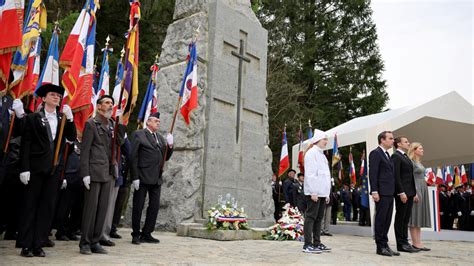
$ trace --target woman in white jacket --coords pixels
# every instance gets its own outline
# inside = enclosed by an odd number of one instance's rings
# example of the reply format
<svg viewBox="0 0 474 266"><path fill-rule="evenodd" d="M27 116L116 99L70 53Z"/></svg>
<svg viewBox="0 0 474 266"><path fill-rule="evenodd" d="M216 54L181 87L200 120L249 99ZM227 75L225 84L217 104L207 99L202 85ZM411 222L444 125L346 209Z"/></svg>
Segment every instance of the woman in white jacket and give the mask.
<svg viewBox="0 0 474 266"><path fill-rule="evenodd" d="M328 140L326 133L320 130L316 129L311 140L311 144L306 151L304 157L304 167L305 171L304 188L304 193L306 197L307 206L306 208L304 226L304 241L303 252L308 253L320 253L324 251L330 251L330 248L321 243L320 238L322 220L324 215L325 205L329 200L331 185L331 179L329 165L328 161L322 150L327 146Z"/></svg>

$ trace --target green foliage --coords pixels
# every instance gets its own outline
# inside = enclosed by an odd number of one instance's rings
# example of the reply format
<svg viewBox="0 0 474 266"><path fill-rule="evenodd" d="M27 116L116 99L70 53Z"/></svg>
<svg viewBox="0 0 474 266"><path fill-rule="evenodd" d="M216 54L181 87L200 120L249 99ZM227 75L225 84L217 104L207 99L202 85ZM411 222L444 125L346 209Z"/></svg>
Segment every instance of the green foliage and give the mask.
<svg viewBox="0 0 474 266"><path fill-rule="evenodd" d="M371 16L370 0L356 0L352 1L332 0L310 1L270 0L259 0L251 3L258 6L257 14L263 26L269 31L268 74L267 86L269 106L271 140L270 144L274 157L274 169L278 168L281 140L281 130L284 123L288 123L288 141L290 145L298 143L297 134L301 120L304 129L308 119L312 119L314 127L324 130L329 129L353 118L370 114L380 112L387 102L386 83L381 76L384 68L377 44L377 34ZM282 67L272 67L272 62L279 62Z"/></svg>

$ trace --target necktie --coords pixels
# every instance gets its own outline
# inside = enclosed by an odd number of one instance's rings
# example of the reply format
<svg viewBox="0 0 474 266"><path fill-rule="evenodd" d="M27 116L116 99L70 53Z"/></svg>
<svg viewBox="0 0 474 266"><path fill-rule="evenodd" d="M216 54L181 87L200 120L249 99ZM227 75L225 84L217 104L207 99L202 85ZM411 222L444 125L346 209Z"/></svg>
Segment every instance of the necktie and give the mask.
<svg viewBox="0 0 474 266"><path fill-rule="evenodd" d="M158 139L157 138L156 133L152 133L152 135L156 143L158 143Z"/></svg>
<svg viewBox="0 0 474 266"><path fill-rule="evenodd" d="M390 160L390 156L388 152L386 151L385 153Z"/></svg>

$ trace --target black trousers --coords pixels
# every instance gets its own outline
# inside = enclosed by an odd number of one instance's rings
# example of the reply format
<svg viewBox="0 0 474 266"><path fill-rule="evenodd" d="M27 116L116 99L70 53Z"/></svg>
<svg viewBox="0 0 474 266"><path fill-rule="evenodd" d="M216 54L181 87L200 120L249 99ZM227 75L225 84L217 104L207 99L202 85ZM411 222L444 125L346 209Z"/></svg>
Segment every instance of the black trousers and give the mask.
<svg viewBox="0 0 474 266"><path fill-rule="evenodd" d="M56 237L64 235L69 236L74 233L77 229L77 225L81 220L77 221L70 219L70 218L74 206L77 206L82 197L82 187L77 185L68 185L66 189L59 191L56 210L55 220L54 224L56 229ZM80 219L80 217L71 217L71 218L76 219Z"/></svg>
<svg viewBox="0 0 474 266"><path fill-rule="evenodd" d="M413 196L407 196L408 199L406 203L402 202L399 196L395 197L396 210L394 227L396 240L397 244L397 247L401 247L403 245L409 245L408 238L408 224L411 216L413 204Z"/></svg>
<svg viewBox="0 0 474 266"><path fill-rule="evenodd" d="M370 209L368 208L362 207L360 208L360 212L359 225L362 226L369 226L371 225L370 216Z"/></svg>
<svg viewBox="0 0 474 266"><path fill-rule="evenodd" d="M5 232L5 236L11 236L15 235L18 230L18 226L21 206L20 204L23 200L22 196L24 187L19 178L19 173L8 173L7 171L3 184L0 185L0 227L4 228Z"/></svg>
<svg viewBox="0 0 474 266"><path fill-rule="evenodd" d="M17 246L24 248L40 248L48 238L55 212L55 205L57 193L58 192L59 180L57 176L53 176L49 174L40 174L32 172L29 183L24 187L23 200L21 204L21 213L19 223L19 232L17 242Z"/></svg>
<svg viewBox="0 0 474 266"><path fill-rule="evenodd" d="M111 232L116 232L118 227L120 223L120 219L122 214L122 210L124 209L124 205L126 205L128 198L130 188L127 186L121 186L119 189L117 197L115 204L115 206L112 224Z"/></svg>
<svg viewBox="0 0 474 266"><path fill-rule="evenodd" d="M393 200L394 202L393 196L380 196L380 200L374 204L376 210L374 224L374 229L375 241L378 249L380 249L388 247L388 236L387 236L390 226L392 217L393 209Z"/></svg>
<svg viewBox="0 0 474 266"><path fill-rule="evenodd" d="M132 220L132 230L133 228L132 236L137 237L135 236L146 235L151 234L154 230L159 209L161 188L161 185L140 184L140 189L134 191L133 201ZM149 197L149 203L147 208L146 217L145 223L140 234L140 225L142 213L147 193Z"/></svg>
<svg viewBox="0 0 474 266"><path fill-rule="evenodd" d="M338 209L339 205L338 207L339 202L337 201L335 201L332 206L331 211L331 224L336 225L337 223L337 214L339 207Z"/></svg>
<svg viewBox="0 0 474 266"><path fill-rule="evenodd" d="M359 210L357 206L358 205L352 204L352 210L353 214L352 221L358 221L359 217Z"/></svg>
<svg viewBox="0 0 474 266"><path fill-rule="evenodd" d="M321 243L320 239L321 229L321 225L324 214L326 202L325 204L325 197L320 197L317 202L311 200L311 196L306 196L306 200L307 202L305 215L304 226L304 236L305 246L312 245L317 245Z"/></svg>

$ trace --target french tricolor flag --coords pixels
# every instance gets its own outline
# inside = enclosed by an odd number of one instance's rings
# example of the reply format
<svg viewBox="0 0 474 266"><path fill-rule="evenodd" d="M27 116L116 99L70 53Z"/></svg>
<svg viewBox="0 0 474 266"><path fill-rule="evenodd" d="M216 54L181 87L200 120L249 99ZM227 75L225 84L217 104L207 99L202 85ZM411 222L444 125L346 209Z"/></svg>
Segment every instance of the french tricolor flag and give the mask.
<svg viewBox="0 0 474 266"><path fill-rule="evenodd" d="M157 64L154 64L151 68L152 71L148 86L140 111L138 115L138 121L139 123L143 123L147 121L148 117L152 114L157 112L157 103L156 90L157 74L159 69Z"/></svg>
<svg viewBox="0 0 474 266"><path fill-rule="evenodd" d="M38 82L36 88L37 90L41 86L46 84L50 84L59 85L59 64L58 60L59 56L58 47L58 35L57 31L53 31L53 32L46 59Z"/></svg>
<svg viewBox="0 0 474 266"><path fill-rule="evenodd" d="M287 142L286 127L283 133L282 144L282 145L279 168L278 177L280 177L289 169L289 165L288 146Z"/></svg>
<svg viewBox="0 0 474 266"><path fill-rule="evenodd" d="M119 104L121 90L122 86L121 87L124 73L124 69L123 67L122 60L120 60L117 65L117 68L115 78L115 84L112 97L114 98L114 106L113 117L116 117L116 112L118 108ZM126 99L122 99L122 106L121 104L122 111L125 107Z"/></svg>
<svg viewBox="0 0 474 266"><path fill-rule="evenodd" d="M193 40L189 46L188 62L182 85L180 91L179 97L180 96L182 100L180 108L180 111L187 125L191 124L190 123L190 112L198 106L198 96L197 73L197 55L196 44Z"/></svg>
<svg viewBox="0 0 474 266"><path fill-rule="evenodd" d="M100 76L99 83L96 90L93 91L93 97L92 104L94 108L93 114L94 113L95 115L96 107L96 102L101 96L110 94L109 83L110 78L109 73L109 65L108 54L110 51L108 47L107 47L103 49L103 56L102 67Z"/></svg>

